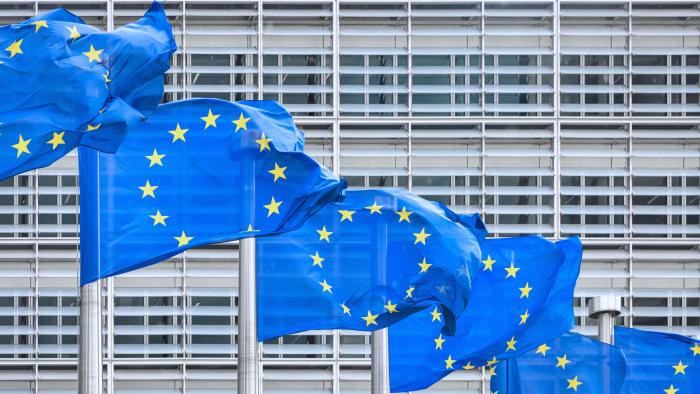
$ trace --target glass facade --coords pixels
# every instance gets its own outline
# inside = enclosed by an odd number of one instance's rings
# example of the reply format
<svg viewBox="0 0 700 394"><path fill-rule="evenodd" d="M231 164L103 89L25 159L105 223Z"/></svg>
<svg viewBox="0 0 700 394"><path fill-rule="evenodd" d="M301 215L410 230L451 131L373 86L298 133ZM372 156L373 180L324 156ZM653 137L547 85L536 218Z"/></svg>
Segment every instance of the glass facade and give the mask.
<svg viewBox="0 0 700 394"><path fill-rule="evenodd" d="M696 1L602 1L332 0L258 1L234 0L174 0L165 3L180 46L167 77L166 101L195 97L215 97L230 100L267 98L279 100L293 112L306 134L308 152L357 187L404 187L463 212L482 212L493 235L540 234L554 239L580 233L585 243L584 262L574 302L579 332L594 334L596 322L586 317L585 306L589 297L613 291L623 298L624 311L618 324L700 336L700 10ZM231 243L193 250L156 266L103 281L104 374L107 394L231 393L235 390L238 293L237 244ZM79 216L76 156L71 155L52 166L0 182L0 393L76 393L78 229ZM264 394L357 394L369 391L369 335L338 330L310 332L267 342L260 348ZM140 16L149 2L134 0L15 1L0 3L0 24L12 23L61 5L103 29L115 28ZM426 392L437 394L483 393L486 374L477 370L456 372Z"/></svg>

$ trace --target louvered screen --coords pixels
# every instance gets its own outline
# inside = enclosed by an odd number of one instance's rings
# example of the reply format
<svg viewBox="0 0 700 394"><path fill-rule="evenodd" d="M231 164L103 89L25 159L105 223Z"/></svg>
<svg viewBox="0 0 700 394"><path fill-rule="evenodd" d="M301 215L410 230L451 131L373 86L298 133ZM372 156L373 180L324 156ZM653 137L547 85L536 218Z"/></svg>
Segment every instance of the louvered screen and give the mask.
<svg viewBox="0 0 700 394"><path fill-rule="evenodd" d="M474 0L355 1L179 0L165 2L179 47L166 78L166 101L195 97L213 97L231 100L271 98L288 105L305 132L307 153L348 180L350 187L403 187L462 212L481 212L494 235L540 234L556 238L580 233L585 243L584 262L574 301L579 331L593 335L595 321L586 317L586 303L591 297L612 291L624 298L624 312L617 323L698 336L700 332L700 112L700 11L696 1ZM231 243L193 250L155 266L104 281L104 350L107 393L232 393L236 376L238 293L238 245ZM52 166L0 182L0 392L56 394L76 392L78 184L75 153ZM369 391L369 334L324 329L264 342L260 354L265 394L311 393L358 394ZM0 2L0 23L12 23L62 5L102 29L121 26L143 13L150 1L126 0L22 1ZM477 370L456 372L426 392L437 394L480 393L487 375Z"/></svg>

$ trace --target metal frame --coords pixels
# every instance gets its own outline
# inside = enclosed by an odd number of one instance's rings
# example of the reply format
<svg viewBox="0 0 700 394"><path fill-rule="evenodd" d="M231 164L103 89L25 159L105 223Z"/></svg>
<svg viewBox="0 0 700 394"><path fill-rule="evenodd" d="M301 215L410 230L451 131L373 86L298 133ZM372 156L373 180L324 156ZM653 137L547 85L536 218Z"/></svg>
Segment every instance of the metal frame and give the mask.
<svg viewBox="0 0 700 394"><path fill-rule="evenodd" d="M622 237L584 238L586 249L581 279L576 294L579 331L594 335L593 326L587 325L586 299L612 290L624 299L622 317L626 325L633 325L640 318L667 318L665 327L654 327L692 335L700 335L697 325L687 323L700 317L697 267L700 260L697 235L681 234L680 238L638 237L636 231L640 223L632 219L638 208L631 199L644 188L633 184L633 178L642 170L637 155L648 141L634 133L641 126L698 125L700 117L693 115L645 116L628 112L620 116L562 116L558 110L561 106L560 57L564 44L562 30L568 23L558 9L578 3L600 6L619 3L626 14L621 20L627 30L625 51L625 86L632 87L632 59L640 44L630 33L639 17L634 14L635 7L659 4L657 0L528 0L501 2L489 0L459 1L399 1L311 0L293 1L241 0L219 1L181 0L165 3L172 11L182 54L181 83L169 86L176 91L171 97L191 97L193 93L190 52L199 43L191 33L202 28L201 21L181 10L199 10L206 5L252 4L257 12L253 19L257 32L252 39L257 47L258 70L249 79L258 76L254 97L261 98L264 86L263 53L270 45L261 34L265 25L264 5L322 5L333 11L326 24L332 32L329 48L333 60L332 87L332 112L322 116L296 116L300 126L327 126L333 132L328 141L308 137L307 145L326 143L334 172L341 175L347 167L346 143L341 136L348 126L374 125L379 129L397 124L407 131L404 137L397 138L405 148L407 187L421 191L414 181L422 168L418 154L431 142L419 136L418 126L476 125L479 136L474 138L477 147L479 212L490 214L494 206L485 203L490 189L484 185L490 174L488 151L494 142L493 128L500 125L507 127L540 125L553 131L551 136L533 140L551 146L552 207L552 238L564 236L561 221L564 205L560 199L563 187L561 183L565 150L584 143L564 134L573 125L582 125L590 129L607 124L620 124L628 134L618 139L625 148L624 205L629 232ZM453 4L476 4L480 14L473 21L483 32L490 23L489 9L498 4L545 5L553 11L546 24L551 27L550 42L553 59L553 114L549 116L485 116L485 58L487 38L483 33L478 38L480 116L422 116L415 113L413 73L416 69L413 62L418 4ZM230 380L221 379L231 388L237 360L231 358L203 357L191 349L193 308L188 291L200 283L202 273L195 270L208 265L228 264L226 270L235 271L236 246L224 245L219 254L205 262L194 251L162 265L168 272L147 269L135 276L107 280L103 287L103 300L105 308L105 389L108 394L134 383L148 383L132 373L134 369L155 370L162 366L173 373L169 386L186 393L202 382L195 377L203 371L230 371ZM13 338L23 336L31 347L25 358L0 359L0 366L26 367L27 375L16 382L29 392L48 387L60 387L62 379L76 378L77 362L69 345L60 351L62 358L51 357L42 341L52 326L39 322L49 313L40 304L47 288L63 287L65 277L73 280L74 270L59 265L73 260L62 256L77 242L74 237L47 237L38 234L75 232L70 225L45 225L40 216L48 213L45 207L36 203L41 195L54 193L38 185L40 175L76 174L73 156L65 159L57 167L28 173L29 214L14 212L13 223L20 223L18 217L25 215L28 220L9 229L15 238L0 238L0 261L27 265L31 271L26 274L11 273L32 284L26 299L29 303L27 315L13 315L15 319L27 319L30 334L12 334ZM348 116L339 108L342 94L340 63L346 45L340 32L345 20L340 11L361 4L370 9L378 9L388 5L401 5L405 11L402 21L406 38L407 116ZM293 337L275 347L268 344L260 346L261 371L258 380L267 388L292 384L282 379L287 372L301 376L300 368L309 368L305 390L341 394L349 388L369 390L369 335L335 330L317 332ZM147 357L126 358L114 340L121 309L115 305L116 292L127 287L141 288L146 280L176 287L182 323L174 335L181 341L181 357L159 357L156 352ZM67 3L80 5L99 4L99 9L88 10L94 15L105 11L105 29L134 4L147 5L149 1L113 0L74 0ZM437 386L434 392L459 388L485 392L488 375L478 371L468 373L459 371ZM304 345L288 342L320 339L329 353L303 354ZM26 5L27 16L59 3L47 0L12 2ZM659 143L674 143L680 150L685 142L693 148L700 140L700 136L660 139ZM20 207L21 188L0 186L1 194L14 189L15 207ZM665 300L665 308L639 304L638 299ZM671 282L675 289L670 291L653 290L650 280L659 285ZM14 382L0 371L0 389ZM648 247L664 247L668 253L650 254ZM626 105L632 105L632 92L629 88L625 94ZM0 17L7 17L7 4L0 4ZM697 4L688 0L676 0L673 4ZM381 145L369 139L364 146L371 147ZM515 138L515 143L524 146L530 142ZM370 168L358 166L359 172L371 173ZM15 19L22 19L21 12L13 12ZM0 292L10 289L5 281ZM697 165L686 164L696 172ZM299 20L290 14L289 21Z"/></svg>

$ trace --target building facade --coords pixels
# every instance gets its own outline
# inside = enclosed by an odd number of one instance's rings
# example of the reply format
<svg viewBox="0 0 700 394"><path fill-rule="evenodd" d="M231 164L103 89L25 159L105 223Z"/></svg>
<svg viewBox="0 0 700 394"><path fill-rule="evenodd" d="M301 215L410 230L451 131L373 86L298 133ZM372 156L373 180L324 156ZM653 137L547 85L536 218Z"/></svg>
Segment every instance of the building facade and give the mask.
<svg viewBox="0 0 700 394"><path fill-rule="evenodd" d="M585 303L592 296L613 291L623 298L624 311L617 324L698 336L700 332L700 15L697 1L669 0L516 0L507 2L486 0L277 0L169 0L165 5L180 46L167 77L166 101L203 96L229 100L274 99L286 104L306 133L307 152L348 180L351 187L404 187L463 212L481 212L493 235L540 234L554 239L578 233L585 243L584 260L574 302L579 332L595 334L595 322L586 317ZM105 393L214 394L235 392L238 255L236 242L193 250L159 265L102 281ZM0 182L0 393L72 394L77 391L78 180L75 154L49 167ZM357 394L369 391L369 335L336 330L309 332L263 343L260 353L264 394ZM139 17L149 4L141 0L0 1L0 24L14 23L60 5L103 29L115 28ZM458 371L426 392L441 394L486 392L484 371Z"/></svg>

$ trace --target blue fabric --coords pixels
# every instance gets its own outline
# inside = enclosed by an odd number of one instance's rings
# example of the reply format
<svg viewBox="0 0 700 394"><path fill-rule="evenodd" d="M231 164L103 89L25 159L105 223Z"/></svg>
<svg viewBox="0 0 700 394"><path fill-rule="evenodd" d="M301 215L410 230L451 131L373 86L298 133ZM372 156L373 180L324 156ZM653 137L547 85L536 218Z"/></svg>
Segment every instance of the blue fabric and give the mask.
<svg viewBox="0 0 700 394"><path fill-rule="evenodd" d="M491 378L491 392L502 394L576 393L583 394L620 394L625 377L626 368L624 355L620 349L573 332L568 332L557 338L541 345L536 349L513 358L498 363ZM664 392L640 390L636 393L649 392Z"/></svg>
<svg viewBox="0 0 700 394"><path fill-rule="evenodd" d="M387 190L347 190L344 200L329 204L315 214L299 229L288 233L257 240L257 274L258 338L262 340L311 329L350 329L368 331L388 326L432 304L437 304L441 328L445 323L447 331L454 328L454 317L464 309L469 295L471 278L478 267L480 253L478 240L486 234L483 224L476 215L457 215L443 205L427 201L408 191L391 189ZM333 234L321 239L324 230Z"/></svg>
<svg viewBox="0 0 700 394"><path fill-rule="evenodd" d="M89 146L102 151L115 152L127 129L156 108L163 95L164 72L169 68L169 60L176 47L171 28L160 4L154 2L144 17L135 22L106 33L86 24L78 17L62 9L57 9L17 24L0 27L0 104L0 179L33 169L49 165L79 145Z"/></svg>
<svg viewBox="0 0 700 394"><path fill-rule="evenodd" d="M441 335L440 328L435 324L427 311L420 312L389 328L391 392L413 391L427 388L454 370L483 366L493 359L500 360L516 356L571 329L573 325L573 292L580 267L582 247L577 237L553 243L536 236L510 238L486 239L481 244L481 262L476 275L472 277L472 286L467 308L456 321L456 334L452 336Z"/></svg>
<svg viewBox="0 0 700 394"><path fill-rule="evenodd" d="M615 327L615 343L623 352L627 361L627 374L622 392L626 394L646 393L687 394L700 394L700 341L681 335L640 330L622 327Z"/></svg>
<svg viewBox="0 0 700 394"><path fill-rule="evenodd" d="M303 152L303 135L295 126L291 115L277 103L270 101L230 102L213 99L192 99L162 105L143 122L131 128L116 154L99 153L85 147L79 151L81 182L81 284L156 263L192 247L253 236L273 234L297 228L310 215L328 201L337 199L345 185Z"/></svg>

